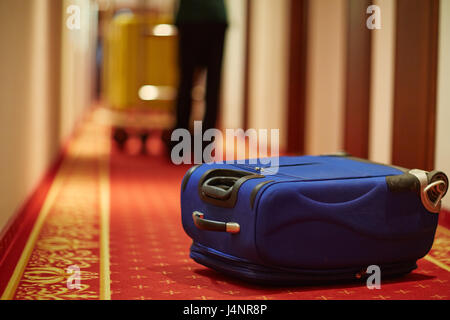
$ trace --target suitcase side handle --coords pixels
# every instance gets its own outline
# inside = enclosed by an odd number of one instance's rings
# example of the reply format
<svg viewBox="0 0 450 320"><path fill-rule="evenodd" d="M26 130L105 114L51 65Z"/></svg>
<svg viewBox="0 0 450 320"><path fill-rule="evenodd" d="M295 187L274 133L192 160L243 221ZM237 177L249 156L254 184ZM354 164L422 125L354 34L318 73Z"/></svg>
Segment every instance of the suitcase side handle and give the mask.
<svg viewBox="0 0 450 320"><path fill-rule="evenodd" d="M194 211L192 215L193 220L195 225L198 229L210 231L234 233L240 233L240 225L235 222L223 222L211 220L204 219L204 214L198 211Z"/></svg>
<svg viewBox="0 0 450 320"><path fill-rule="evenodd" d="M448 188L448 179L446 175L442 172L438 171L434 171L428 172L421 170L417 169L413 169L408 172L416 177L420 184L420 195L422 203L427 210L434 213L439 213L441 206L441 200L446 193Z"/></svg>
<svg viewBox="0 0 450 320"><path fill-rule="evenodd" d="M433 171L429 172L417 169L413 169L400 175L391 176L387 176L386 180L389 190L393 192L414 192L418 194L425 209L433 213L438 213L441 208L441 200L445 195L447 191L449 183L448 182L448 177L442 171Z"/></svg>

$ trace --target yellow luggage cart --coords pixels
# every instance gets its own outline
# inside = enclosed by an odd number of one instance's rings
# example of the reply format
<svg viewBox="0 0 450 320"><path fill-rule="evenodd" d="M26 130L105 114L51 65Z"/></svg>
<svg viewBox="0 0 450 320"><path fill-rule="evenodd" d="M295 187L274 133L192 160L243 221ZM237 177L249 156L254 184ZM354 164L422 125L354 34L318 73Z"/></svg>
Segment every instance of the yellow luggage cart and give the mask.
<svg viewBox="0 0 450 320"><path fill-rule="evenodd" d="M170 18L153 15L136 14L129 12L116 15L109 24L105 35L104 60L102 81L103 85L103 98L108 109L104 110L113 127L113 137L122 149L130 134L136 133L140 135L144 145L151 131L160 131L171 127L174 120L174 105L178 80L177 59L177 35L176 28L171 22Z"/></svg>

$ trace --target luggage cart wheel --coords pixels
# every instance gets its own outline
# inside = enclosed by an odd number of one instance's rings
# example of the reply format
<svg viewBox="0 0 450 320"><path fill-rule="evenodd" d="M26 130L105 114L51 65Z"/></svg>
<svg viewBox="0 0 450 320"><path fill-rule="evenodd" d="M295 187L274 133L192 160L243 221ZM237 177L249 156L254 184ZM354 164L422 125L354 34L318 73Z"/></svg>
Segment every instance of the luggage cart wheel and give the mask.
<svg viewBox="0 0 450 320"><path fill-rule="evenodd" d="M149 132L145 131L144 131L140 133L141 145L141 153L143 154L147 154L147 146L146 146L149 135Z"/></svg>
<svg viewBox="0 0 450 320"><path fill-rule="evenodd" d="M121 128L115 128L113 134L113 138L116 142L121 150L123 150L126 142L128 138L128 134L125 129Z"/></svg>

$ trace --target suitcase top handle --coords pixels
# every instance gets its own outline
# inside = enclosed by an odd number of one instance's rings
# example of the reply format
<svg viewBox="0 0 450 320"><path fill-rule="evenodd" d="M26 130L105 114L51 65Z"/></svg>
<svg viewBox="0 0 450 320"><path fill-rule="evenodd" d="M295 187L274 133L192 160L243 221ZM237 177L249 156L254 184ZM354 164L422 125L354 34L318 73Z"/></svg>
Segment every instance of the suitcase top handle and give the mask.
<svg viewBox="0 0 450 320"><path fill-rule="evenodd" d="M212 169L206 171L199 180L198 185L198 192L201 199L206 202L221 207L233 208L236 204L238 192L243 183L244 183L250 179L260 178L264 178L265 176L246 171L230 169Z"/></svg>
<svg viewBox="0 0 450 320"><path fill-rule="evenodd" d="M234 185L238 179L237 177L223 176L216 176L218 177L213 177L206 180L202 186L202 190L204 193L206 195L213 198L223 200L229 199Z"/></svg>

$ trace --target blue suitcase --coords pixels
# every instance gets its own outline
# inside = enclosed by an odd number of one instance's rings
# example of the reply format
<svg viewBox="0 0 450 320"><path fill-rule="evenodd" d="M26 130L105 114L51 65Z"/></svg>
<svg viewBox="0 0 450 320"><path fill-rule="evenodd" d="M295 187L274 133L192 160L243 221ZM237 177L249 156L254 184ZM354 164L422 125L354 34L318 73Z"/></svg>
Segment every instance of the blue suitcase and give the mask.
<svg viewBox="0 0 450 320"><path fill-rule="evenodd" d="M382 277L405 274L417 268L416 261L427 254L432 245L437 225L441 199L448 189L448 178L444 173L436 171L409 170L375 163L361 159L343 156L301 156L297 157L280 157L278 167L267 166L268 161L246 161L240 164L201 164L189 169L183 179L181 189L182 222L185 232L194 240L190 249L190 257L200 264L242 279L260 283L280 285L367 278L367 267L374 264L380 267Z"/></svg>

